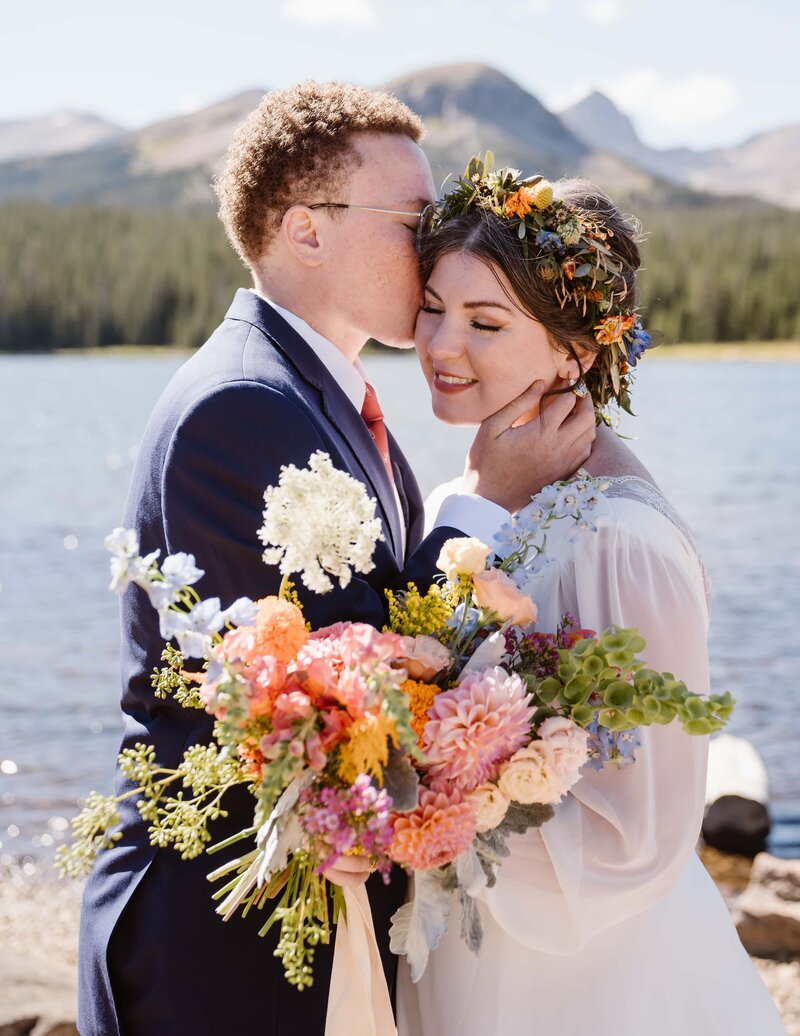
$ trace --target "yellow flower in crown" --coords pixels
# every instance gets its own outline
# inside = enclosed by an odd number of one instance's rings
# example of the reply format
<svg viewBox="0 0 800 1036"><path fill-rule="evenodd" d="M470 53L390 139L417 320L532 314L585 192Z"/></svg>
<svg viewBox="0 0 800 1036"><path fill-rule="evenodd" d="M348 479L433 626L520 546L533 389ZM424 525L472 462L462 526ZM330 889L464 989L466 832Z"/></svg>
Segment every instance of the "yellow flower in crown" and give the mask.
<svg viewBox="0 0 800 1036"><path fill-rule="evenodd" d="M538 210L544 210L553 203L553 187L548 181L542 180L533 188L534 194L533 203Z"/></svg>

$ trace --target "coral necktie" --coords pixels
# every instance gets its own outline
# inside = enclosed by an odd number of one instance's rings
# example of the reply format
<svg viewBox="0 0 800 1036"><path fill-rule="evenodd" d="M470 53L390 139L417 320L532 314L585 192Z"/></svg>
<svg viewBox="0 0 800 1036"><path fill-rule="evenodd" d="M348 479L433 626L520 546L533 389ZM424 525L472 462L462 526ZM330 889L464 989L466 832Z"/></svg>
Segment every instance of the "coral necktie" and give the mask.
<svg viewBox="0 0 800 1036"><path fill-rule="evenodd" d="M370 384L366 382L366 393L361 411L361 415L377 447L391 482L394 482L392 466L389 452L388 439L383 414L375 390Z"/></svg>

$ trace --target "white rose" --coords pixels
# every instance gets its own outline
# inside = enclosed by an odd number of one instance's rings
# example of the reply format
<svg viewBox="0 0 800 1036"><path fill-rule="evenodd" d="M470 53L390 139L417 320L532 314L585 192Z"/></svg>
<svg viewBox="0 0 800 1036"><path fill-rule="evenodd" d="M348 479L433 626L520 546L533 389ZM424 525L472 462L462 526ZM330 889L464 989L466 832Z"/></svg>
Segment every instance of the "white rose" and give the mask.
<svg viewBox="0 0 800 1036"><path fill-rule="evenodd" d="M509 800L495 783L486 783L481 785L468 794L467 798L474 806L477 818L477 831L481 833L489 831L498 826L505 816L509 806Z"/></svg>
<svg viewBox="0 0 800 1036"><path fill-rule="evenodd" d="M581 767L586 763L588 756L588 733L567 717L554 716L547 719L540 725L537 732L552 752L553 764L561 782L562 789L565 793L579 779Z"/></svg>
<svg viewBox="0 0 800 1036"><path fill-rule="evenodd" d="M487 559L492 549L476 537L451 538L444 543L437 561L437 567L444 572L448 580L455 582L461 575L466 576L476 575L484 571Z"/></svg>
<svg viewBox="0 0 800 1036"><path fill-rule="evenodd" d="M517 751L501 769L498 781L500 789L508 799L524 804L540 803L545 804L558 803L562 797L561 779L553 764L552 750L546 741L537 741Z"/></svg>

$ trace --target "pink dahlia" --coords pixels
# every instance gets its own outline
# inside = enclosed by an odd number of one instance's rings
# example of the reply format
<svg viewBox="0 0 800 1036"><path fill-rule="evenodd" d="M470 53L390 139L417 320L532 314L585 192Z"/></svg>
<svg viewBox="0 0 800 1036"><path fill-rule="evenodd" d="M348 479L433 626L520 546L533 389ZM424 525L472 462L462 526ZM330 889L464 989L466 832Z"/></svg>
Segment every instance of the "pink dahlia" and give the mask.
<svg viewBox="0 0 800 1036"><path fill-rule="evenodd" d="M471 802L465 800L457 788L447 792L424 788L420 791L419 804L415 810L396 816L390 854L394 860L414 870L423 870L444 865L452 861L468 848L475 836L477 827L476 812Z"/></svg>
<svg viewBox="0 0 800 1036"><path fill-rule="evenodd" d="M529 703L525 684L518 675L508 673L499 666L468 674L460 685L436 696L428 714L430 718L423 731L423 750L427 757L430 774L435 779L443 779L468 792L496 776L499 765L530 740L530 725L535 710Z"/></svg>

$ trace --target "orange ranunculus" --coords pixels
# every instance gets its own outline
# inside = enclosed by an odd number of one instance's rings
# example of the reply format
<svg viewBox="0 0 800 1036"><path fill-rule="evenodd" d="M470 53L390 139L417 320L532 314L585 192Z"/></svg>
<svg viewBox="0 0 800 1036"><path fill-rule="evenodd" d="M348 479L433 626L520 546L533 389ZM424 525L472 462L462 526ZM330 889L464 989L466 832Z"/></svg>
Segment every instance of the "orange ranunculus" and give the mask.
<svg viewBox="0 0 800 1036"><path fill-rule="evenodd" d="M535 188L523 186L507 198L503 207L503 214L506 216L516 216L523 218L528 215L534 206L535 202Z"/></svg>

